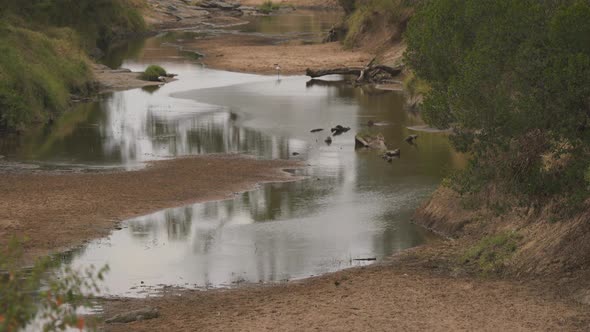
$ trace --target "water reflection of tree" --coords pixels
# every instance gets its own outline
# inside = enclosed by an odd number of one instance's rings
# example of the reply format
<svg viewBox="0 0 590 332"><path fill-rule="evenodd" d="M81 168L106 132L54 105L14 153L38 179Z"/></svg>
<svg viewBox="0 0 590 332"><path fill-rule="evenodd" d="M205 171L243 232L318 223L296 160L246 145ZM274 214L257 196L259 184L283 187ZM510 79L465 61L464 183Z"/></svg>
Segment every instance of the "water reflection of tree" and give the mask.
<svg viewBox="0 0 590 332"><path fill-rule="evenodd" d="M319 36L334 25L339 23L342 15L338 12L332 12L318 13L320 12L307 15L304 13L297 13L293 15L265 16L254 17L250 18L251 23L238 29L247 32L254 32L269 35L297 35L305 33Z"/></svg>
<svg viewBox="0 0 590 332"><path fill-rule="evenodd" d="M164 151L173 155L245 152L268 158L285 158L289 157L288 138L271 136L258 131L246 128L241 128L235 125L229 114L224 112L197 116L172 118L159 115L152 112L148 112L145 131L146 136L150 138L154 151Z"/></svg>
<svg viewBox="0 0 590 332"><path fill-rule="evenodd" d="M193 211L192 207L183 207L185 208L172 209L166 210L165 217L166 226L168 238L170 240L183 240L188 238L190 234L192 221L192 217Z"/></svg>
<svg viewBox="0 0 590 332"><path fill-rule="evenodd" d="M92 161L101 161L112 156L105 151L101 137L100 125L105 122L100 103L83 103L75 106L73 110L65 113L53 121L51 125L37 127L27 131L24 135L15 136L11 139L0 139L0 154L16 154L17 159L30 159L46 161L65 161L59 158L64 158L69 162Z"/></svg>
<svg viewBox="0 0 590 332"><path fill-rule="evenodd" d="M130 59L136 59L141 53L145 46L145 39L138 38L136 39L126 39L124 42L113 44L106 53L105 57L100 61L104 64L110 67L115 69L120 68L125 60Z"/></svg>

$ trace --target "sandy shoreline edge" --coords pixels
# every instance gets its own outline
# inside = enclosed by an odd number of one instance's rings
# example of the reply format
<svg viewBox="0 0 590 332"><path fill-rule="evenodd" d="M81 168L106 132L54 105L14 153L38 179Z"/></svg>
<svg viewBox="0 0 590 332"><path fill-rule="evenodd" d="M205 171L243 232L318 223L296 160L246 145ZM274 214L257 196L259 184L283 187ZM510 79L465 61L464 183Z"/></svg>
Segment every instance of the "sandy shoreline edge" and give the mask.
<svg viewBox="0 0 590 332"><path fill-rule="evenodd" d="M283 170L304 167L302 162L285 160L261 160L242 155L219 154L181 158L147 163L148 167L139 170L90 173L61 174L52 172L11 172L0 174L0 243L7 243L12 236L29 238L24 247L26 258L31 259L79 246L90 240L106 236L121 221L167 208L230 198L234 193L253 190L256 186L263 183L296 181L302 179Z"/></svg>

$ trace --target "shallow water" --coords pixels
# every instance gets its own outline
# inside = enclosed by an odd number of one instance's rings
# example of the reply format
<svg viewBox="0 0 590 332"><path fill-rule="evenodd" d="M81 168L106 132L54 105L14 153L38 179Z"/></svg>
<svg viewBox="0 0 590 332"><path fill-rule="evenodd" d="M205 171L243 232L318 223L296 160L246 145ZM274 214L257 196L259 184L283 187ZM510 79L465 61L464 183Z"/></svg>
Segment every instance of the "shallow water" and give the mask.
<svg viewBox="0 0 590 332"><path fill-rule="evenodd" d="M264 185L253 191L237 194L231 199L169 209L123 222L123 228L74 252L67 260L76 266L109 264L111 271L106 279L107 294L140 296L164 285L203 288L296 279L369 263L355 259L384 257L426 241L433 235L410 223L413 210L436 187L445 171L460 166L463 159L451 150L446 135L438 133L419 133L418 144L411 146L402 140L413 132L406 127L423 125L418 115L405 111L403 94L367 88L354 88L336 81L313 81L301 76L282 77L253 75L206 69L183 56L179 47L187 43L187 33L181 38L174 32L131 44L106 60L139 71L154 62L179 75L179 80L156 89L139 89L109 94L96 103L84 104L56 121L53 126L1 145L0 152L12 160L81 167L93 166L140 167L142 162L176 156L215 153L244 153L264 158L291 158L305 161L310 166L300 172L308 176L304 181ZM382 133L391 148L401 148L401 157L388 164L374 151L354 151L354 133L367 130ZM334 138L331 146L323 142L335 124L352 127L350 131ZM313 19L306 18L298 31L306 34L329 29L330 23L308 28ZM248 34L260 28L253 24L241 30ZM369 119L384 125L369 128ZM325 128L321 133L310 133L313 128Z"/></svg>

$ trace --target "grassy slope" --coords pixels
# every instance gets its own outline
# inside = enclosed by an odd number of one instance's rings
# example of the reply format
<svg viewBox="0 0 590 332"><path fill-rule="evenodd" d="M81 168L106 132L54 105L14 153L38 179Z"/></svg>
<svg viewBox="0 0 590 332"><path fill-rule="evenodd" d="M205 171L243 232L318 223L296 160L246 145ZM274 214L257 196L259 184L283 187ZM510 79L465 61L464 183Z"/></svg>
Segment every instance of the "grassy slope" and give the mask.
<svg viewBox="0 0 590 332"><path fill-rule="evenodd" d="M106 48L111 41L132 32L145 30L145 25L136 8L142 3L138 0L80 0L14 1L10 0L0 13L0 95L0 129L15 130L24 129L33 122L45 122L57 114L67 109L71 94L85 95L91 92L93 80L86 51L98 46Z"/></svg>
<svg viewBox="0 0 590 332"><path fill-rule="evenodd" d="M366 46L368 44L371 46L380 46L379 43L383 44L399 42L409 20L414 12L414 9L419 0L370 0L364 1L356 0L354 6L354 11L347 16L346 20L347 32L344 42L345 46L350 47ZM377 43L372 39L380 39ZM341 3L347 1L352 0L342 0Z"/></svg>
<svg viewBox="0 0 590 332"><path fill-rule="evenodd" d="M34 121L40 121L47 120L53 113L65 110L68 104L70 92L84 94L88 92L91 75L86 57L82 51L76 47L77 43L75 33L69 29L57 29L48 34L9 25L0 28L0 127L19 129Z"/></svg>

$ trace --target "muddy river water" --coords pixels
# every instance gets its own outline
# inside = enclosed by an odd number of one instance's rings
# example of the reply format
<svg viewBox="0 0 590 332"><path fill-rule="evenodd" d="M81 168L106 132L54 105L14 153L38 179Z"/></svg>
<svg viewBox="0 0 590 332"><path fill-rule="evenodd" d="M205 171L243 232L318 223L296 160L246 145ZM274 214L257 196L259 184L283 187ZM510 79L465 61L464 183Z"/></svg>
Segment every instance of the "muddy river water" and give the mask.
<svg viewBox="0 0 590 332"><path fill-rule="evenodd" d="M444 134L420 132L417 145L405 144L404 137L415 132L407 128L423 124L418 115L404 109L404 95L400 92L355 87L339 83L339 76L312 82L305 76L264 76L207 69L186 54L192 40L211 33L267 34L270 43L298 37L314 42L338 19L334 14L295 13L283 17L254 18L248 25L226 28L196 28L190 31L176 31L133 42L115 51L105 60L108 65L139 70L155 63L178 75L178 81L157 88L128 90L105 95L95 102L85 104L57 119L51 127L37 130L17 139L0 143L0 153L10 160L48 167L92 168L117 167L128 169L141 167L142 162L179 156L215 153L242 153L262 158L278 158L302 160L310 166L296 172L307 176L303 181L263 185L253 191L235 194L231 199L172 208L126 221L107 238L97 240L67 255L67 262L76 266L108 264L111 268L105 283L106 294L140 297L165 285L195 288L223 287L244 283L275 282L307 277L371 262L356 259L374 258L378 261L398 251L421 244L433 236L410 222L412 212L437 186L445 172L462 164L462 158L452 151ZM354 150L354 134L360 131L381 132L390 146L401 149L401 158L386 163L376 152ZM349 132L334 137L331 146L324 142L330 128L338 124L351 127ZM383 125L367 127L369 119ZM325 128L321 133L310 133L313 128Z"/></svg>

